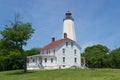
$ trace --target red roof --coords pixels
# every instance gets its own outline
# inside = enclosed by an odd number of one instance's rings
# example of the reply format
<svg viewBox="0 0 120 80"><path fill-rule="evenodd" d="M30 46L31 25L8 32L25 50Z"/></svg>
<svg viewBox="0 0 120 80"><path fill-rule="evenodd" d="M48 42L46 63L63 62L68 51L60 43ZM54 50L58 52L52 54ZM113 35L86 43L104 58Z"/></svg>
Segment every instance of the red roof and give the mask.
<svg viewBox="0 0 120 80"><path fill-rule="evenodd" d="M53 42L47 45L43 48L41 49L44 50L45 50L57 47L59 45L65 41L74 42L74 41L68 38L63 38L65 39L61 39Z"/></svg>

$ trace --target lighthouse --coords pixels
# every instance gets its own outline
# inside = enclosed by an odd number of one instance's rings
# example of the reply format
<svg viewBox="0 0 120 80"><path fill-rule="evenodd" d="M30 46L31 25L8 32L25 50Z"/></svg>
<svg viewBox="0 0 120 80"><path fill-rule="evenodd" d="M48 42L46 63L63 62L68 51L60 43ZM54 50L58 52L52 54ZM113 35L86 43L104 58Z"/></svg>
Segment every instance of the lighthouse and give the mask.
<svg viewBox="0 0 120 80"><path fill-rule="evenodd" d="M73 20L72 15L70 11L68 11L65 13L65 17L63 21L63 29L62 38L64 38L64 34L66 33L67 34L67 38L69 38L75 41L76 41L76 38L74 26L74 18Z"/></svg>
<svg viewBox="0 0 120 80"><path fill-rule="evenodd" d="M42 48L41 47L40 54L38 54L30 56L27 57L27 68L28 70L37 69L35 70L42 69L57 69L74 68L82 68L81 65L81 58L80 49L81 49L79 45L78 43L77 45L76 39L74 25L74 20L73 20L71 12L69 12L69 11L65 13L65 17L63 23L63 28L62 39L56 40L55 37L52 38L50 43L46 45Z"/></svg>

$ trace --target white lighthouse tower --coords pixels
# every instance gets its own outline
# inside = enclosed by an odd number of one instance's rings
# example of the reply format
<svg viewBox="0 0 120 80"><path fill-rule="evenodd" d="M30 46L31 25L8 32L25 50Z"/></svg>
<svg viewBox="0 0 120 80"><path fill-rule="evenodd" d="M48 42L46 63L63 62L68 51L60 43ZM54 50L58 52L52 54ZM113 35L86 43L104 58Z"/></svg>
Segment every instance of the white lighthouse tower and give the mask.
<svg viewBox="0 0 120 80"><path fill-rule="evenodd" d="M79 45L76 41L75 31L74 26L74 21L72 17L72 15L69 11L65 13L65 16L63 24L63 28L62 39L57 40L56 41L54 37L52 38L52 42L51 42L43 47L44 48L41 48L40 54L32 55L27 57L27 68L28 70L33 69L57 69L74 68L82 68L81 63L81 58L80 49L81 49Z"/></svg>
<svg viewBox="0 0 120 80"><path fill-rule="evenodd" d="M72 39L72 40L76 41L76 38L74 26L74 20L73 20L71 12L67 11L65 14L65 18L63 24L63 31L62 38L64 38L64 33L66 33L68 38Z"/></svg>

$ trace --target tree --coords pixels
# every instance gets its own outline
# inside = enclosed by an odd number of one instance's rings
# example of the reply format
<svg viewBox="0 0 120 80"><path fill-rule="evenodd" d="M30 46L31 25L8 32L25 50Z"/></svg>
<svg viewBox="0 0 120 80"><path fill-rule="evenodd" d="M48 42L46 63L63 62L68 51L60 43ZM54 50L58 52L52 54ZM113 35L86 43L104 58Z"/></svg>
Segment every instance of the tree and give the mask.
<svg viewBox="0 0 120 80"><path fill-rule="evenodd" d="M6 66L5 65L5 57L1 55L1 52L0 54L0 71L4 71Z"/></svg>
<svg viewBox="0 0 120 80"><path fill-rule="evenodd" d="M6 70L8 70L7 65L8 67L8 61L9 59L8 58L9 52L13 50L14 49L12 43L10 41L2 39L0 39L0 69L1 71Z"/></svg>
<svg viewBox="0 0 120 80"><path fill-rule="evenodd" d="M22 56L24 64L24 72L26 72L27 71L26 66L26 55L24 54L23 45L24 47L27 43L27 40L31 38L32 34L34 33L34 29L33 29L31 24L29 23L23 23L19 21L15 22L15 23L11 25L11 27L6 26L4 30L2 31L1 32L2 37L3 41L9 41L11 44L13 49L18 50L19 50ZM6 42L5 43L6 45Z"/></svg>
<svg viewBox="0 0 120 80"><path fill-rule="evenodd" d="M29 56L37 54L40 54L40 48L32 48L32 49L25 51L26 55Z"/></svg>
<svg viewBox="0 0 120 80"><path fill-rule="evenodd" d="M23 67L22 62L23 64L21 53L20 55L20 51L16 50L12 51L11 50L8 56L7 56L9 60L8 65L8 67L9 65L8 70L13 69L11 70L17 69L21 69Z"/></svg>
<svg viewBox="0 0 120 80"><path fill-rule="evenodd" d="M84 53L83 54L84 58L85 56L86 62L89 66L89 67L93 68L97 68L98 66L98 68L107 67L106 63L107 64L106 62L105 64L105 61L108 55L107 54L109 51L109 49L105 46L98 44L99 45L94 45L86 48Z"/></svg>
<svg viewBox="0 0 120 80"><path fill-rule="evenodd" d="M120 48L118 48L116 49L111 51L110 55L112 62L112 67L115 68L120 68Z"/></svg>

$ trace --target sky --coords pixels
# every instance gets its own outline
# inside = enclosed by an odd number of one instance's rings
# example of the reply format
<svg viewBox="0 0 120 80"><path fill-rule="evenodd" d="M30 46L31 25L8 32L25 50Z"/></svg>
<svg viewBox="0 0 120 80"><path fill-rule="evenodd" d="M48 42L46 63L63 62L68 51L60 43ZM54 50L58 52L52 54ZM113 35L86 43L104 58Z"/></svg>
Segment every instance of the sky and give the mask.
<svg viewBox="0 0 120 80"><path fill-rule="evenodd" d="M116 48L120 47L120 0L0 0L0 31L4 29L5 27L5 25L9 25L16 20L14 19L15 13L19 13L21 21L26 22L30 22L35 30L35 32L32 36L30 40L29 39L26 46L24 46L25 51L26 50L28 50L32 48L41 48L51 42L51 38L54 37L58 40L61 39L62 35L63 27L63 18L65 18L65 14L68 10L72 13L72 17L74 18L75 29L77 41L77 42L81 47L83 52L87 46L97 45L95 44L101 44L106 46L110 49L112 50Z"/></svg>

